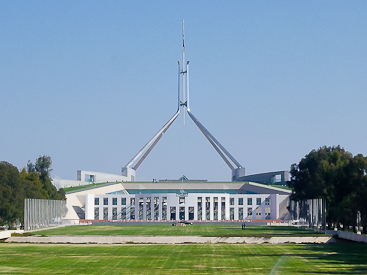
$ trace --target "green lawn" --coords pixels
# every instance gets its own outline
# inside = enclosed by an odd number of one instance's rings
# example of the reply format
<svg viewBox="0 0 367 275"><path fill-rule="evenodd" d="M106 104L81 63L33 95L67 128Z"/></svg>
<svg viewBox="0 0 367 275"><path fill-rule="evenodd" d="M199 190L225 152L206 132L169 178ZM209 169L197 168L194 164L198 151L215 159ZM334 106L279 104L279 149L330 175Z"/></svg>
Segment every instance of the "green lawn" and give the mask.
<svg viewBox="0 0 367 275"><path fill-rule="evenodd" d="M35 234L48 235L142 235L165 236L188 236L193 235L209 237L233 237L237 236L260 237L285 236L324 236L324 234L293 227L279 226L246 225L246 229L241 231L241 224L236 225L230 224L200 224L188 225L185 227L181 227L171 226L171 223L161 224L138 225L127 223L123 225L87 225L71 226L35 232Z"/></svg>
<svg viewBox="0 0 367 275"><path fill-rule="evenodd" d="M154 245L76 245L66 244L60 245L16 244L0 243L0 274L137 274L210 274L214 273L249 274L367 274L367 244L306 244L301 245L291 244L276 245L266 244L259 245L245 244L216 244Z"/></svg>

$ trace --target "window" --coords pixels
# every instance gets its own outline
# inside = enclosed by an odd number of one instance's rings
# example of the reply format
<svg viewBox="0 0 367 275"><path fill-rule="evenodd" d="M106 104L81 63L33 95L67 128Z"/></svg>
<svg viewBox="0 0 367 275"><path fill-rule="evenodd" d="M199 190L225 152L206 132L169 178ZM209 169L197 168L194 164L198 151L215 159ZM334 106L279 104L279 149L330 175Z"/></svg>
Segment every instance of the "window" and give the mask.
<svg viewBox="0 0 367 275"><path fill-rule="evenodd" d="M179 197L179 204L185 204L185 197Z"/></svg>
<svg viewBox="0 0 367 275"><path fill-rule="evenodd" d="M265 219L270 219L271 217L271 211L270 207L266 207L268 208L265 208Z"/></svg>
<svg viewBox="0 0 367 275"><path fill-rule="evenodd" d="M179 207L179 219L181 220L185 220L185 207Z"/></svg>
<svg viewBox="0 0 367 275"><path fill-rule="evenodd" d="M121 205L126 205L126 198L122 198L121 201Z"/></svg>
<svg viewBox="0 0 367 275"><path fill-rule="evenodd" d="M135 198L130 198L130 205L135 205Z"/></svg>
<svg viewBox="0 0 367 275"><path fill-rule="evenodd" d="M130 211L130 219L135 220L135 206L131 206Z"/></svg>
<svg viewBox="0 0 367 275"><path fill-rule="evenodd" d="M234 198L230 198L230 205L234 205Z"/></svg>
<svg viewBox="0 0 367 275"><path fill-rule="evenodd" d="M158 220L159 218L159 197L154 197L154 220Z"/></svg>
<svg viewBox="0 0 367 275"><path fill-rule="evenodd" d="M234 208L230 208L230 220L234 220Z"/></svg>
<svg viewBox="0 0 367 275"><path fill-rule="evenodd" d="M107 208L103 208L103 218L104 220L108 220L108 208L106 207Z"/></svg>
<svg viewBox="0 0 367 275"><path fill-rule="evenodd" d="M247 215L250 219L252 216L252 208L248 208L247 211Z"/></svg>
<svg viewBox="0 0 367 275"><path fill-rule="evenodd" d="M198 205L197 209L198 213L197 214L197 218L198 220L202 220L202 197L198 197L197 200L197 205Z"/></svg>
<svg viewBox="0 0 367 275"><path fill-rule="evenodd" d="M189 207L188 210L189 215L188 219L190 220L194 220L194 207Z"/></svg>
<svg viewBox="0 0 367 275"><path fill-rule="evenodd" d="M248 198L247 201L247 205L252 205L252 198Z"/></svg>
<svg viewBox="0 0 367 275"><path fill-rule="evenodd" d="M225 220L226 219L225 214L225 210L226 204L225 199L223 196L221 199L221 220Z"/></svg>
<svg viewBox="0 0 367 275"><path fill-rule="evenodd" d="M108 198L104 198L103 201L104 201L104 205L108 205Z"/></svg>
<svg viewBox="0 0 367 275"><path fill-rule="evenodd" d="M162 197L162 220L167 220L167 197Z"/></svg>
<svg viewBox="0 0 367 275"><path fill-rule="evenodd" d="M210 220L210 197L206 197L206 211L205 218L206 220Z"/></svg>
<svg viewBox="0 0 367 275"><path fill-rule="evenodd" d="M139 220L143 220L143 207L144 201L143 197L139 197L141 198L138 198L138 218Z"/></svg>
<svg viewBox="0 0 367 275"><path fill-rule="evenodd" d="M95 198L95 205L99 205L99 198Z"/></svg>
<svg viewBox="0 0 367 275"><path fill-rule="evenodd" d="M170 220L176 220L176 207L170 207Z"/></svg>
<svg viewBox="0 0 367 275"><path fill-rule="evenodd" d="M270 198L266 198L265 201L265 205L269 206L270 204Z"/></svg>
<svg viewBox="0 0 367 275"><path fill-rule="evenodd" d="M117 198L113 198L113 205L117 205Z"/></svg>
<svg viewBox="0 0 367 275"><path fill-rule="evenodd" d="M99 220L99 209L97 206L94 210L94 218L95 220Z"/></svg>
<svg viewBox="0 0 367 275"><path fill-rule="evenodd" d="M243 220L243 208L241 208L243 207L239 208L239 218L237 219L242 220Z"/></svg>
<svg viewBox="0 0 367 275"><path fill-rule="evenodd" d="M112 209L112 220L117 220L117 208L116 207Z"/></svg>
<svg viewBox="0 0 367 275"><path fill-rule="evenodd" d="M218 197L214 197L214 220L218 220Z"/></svg>
<svg viewBox="0 0 367 275"><path fill-rule="evenodd" d="M124 220L126 219L126 207L122 207L121 210L121 219Z"/></svg>
<svg viewBox="0 0 367 275"><path fill-rule="evenodd" d="M152 219L151 204L151 197L146 197L146 220L150 220Z"/></svg>
<svg viewBox="0 0 367 275"><path fill-rule="evenodd" d="M239 198L238 201L238 205L243 205L243 198Z"/></svg>
<svg viewBox="0 0 367 275"><path fill-rule="evenodd" d="M261 198L257 198L256 201L257 205L261 205Z"/></svg>

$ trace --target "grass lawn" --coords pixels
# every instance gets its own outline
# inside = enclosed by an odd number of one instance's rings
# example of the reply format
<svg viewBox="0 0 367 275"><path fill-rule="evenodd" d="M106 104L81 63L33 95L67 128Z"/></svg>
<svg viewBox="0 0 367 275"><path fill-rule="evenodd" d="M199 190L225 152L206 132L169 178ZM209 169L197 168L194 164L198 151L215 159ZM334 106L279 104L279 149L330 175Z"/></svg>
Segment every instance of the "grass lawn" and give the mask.
<svg viewBox="0 0 367 275"><path fill-rule="evenodd" d="M47 235L139 235L162 236L192 236L192 235L208 237L235 237L239 236L258 237L287 236L325 236L324 234L293 227L281 226L246 225L246 229L241 231L241 224L236 225L230 224L199 224L189 225L185 227L181 227L171 226L171 223L163 224L158 224L140 225L127 223L123 225L87 225L71 226L35 232L36 234Z"/></svg>
<svg viewBox="0 0 367 275"><path fill-rule="evenodd" d="M85 189L92 188L100 187L107 184L111 184L112 183L105 182L104 183L100 183L94 184L93 183L85 185L71 187L63 188L66 193L74 191L81 190Z"/></svg>
<svg viewBox="0 0 367 275"><path fill-rule="evenodd" d="M249 274L367 274L367 244L305 244L301 245L291 244L274 245L270 244L255 245L249 244L216 244L154 245L76 245L66 244L60 245L16 244L0 243L0 274L152 274L210 274L214 273Z"/></svg>

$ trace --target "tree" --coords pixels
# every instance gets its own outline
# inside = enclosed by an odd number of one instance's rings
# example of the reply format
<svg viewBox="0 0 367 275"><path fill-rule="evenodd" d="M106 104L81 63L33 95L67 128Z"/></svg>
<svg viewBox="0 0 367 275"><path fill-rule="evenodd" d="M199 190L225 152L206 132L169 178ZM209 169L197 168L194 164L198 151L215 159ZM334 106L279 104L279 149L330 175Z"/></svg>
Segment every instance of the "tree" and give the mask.
<svg viewBox="0 0 367 275"><path fill-rule="evenodd" d="M365 198L367 194L367 158L362 155L354 156L339 146L328 147L324 146L317 150L313 150L308 154L297 164L291 164L291 180L288 185L294 190L290 198L296 201L311 199L322 198L326 199L327 221L336 224L341 223L347 225L356 225L356 214L358 210L362 213L363 226L367 226L367 204Z"/></svg>
<svg viewBox="0 0 367 275"><path fill-rule="evenodd" d="M51 157L44 155L45 156L40 156L36 161L34 166L29 160L27 165L28 169L28 172L36 171L38 175L38 177L42 184L42 189L44 189L47 193L46 198L49 199L54 199L56 200L65 199L65 194L63 190L61 189L57 191L51 180L50 173L53 170L49 167L51 167L52 163Z"/></svg>
<svg viewBox="0 0 367 275"><path fill-rule="evenodd" d="M23 222L24 208L24 198L45 199L65 199L65 192L61 188L58 192L52 184L51 179L49 174L51 170L50 168L52 163L51 158L46 156L37 158L35 166L29 160L25 169L24 167L20 173L16 167L9 163L5 162L0 162L0 224L6 224L11 225L18 219Z"/></svg>
<svg viewBox="0 0 367 275"><path fill-rule="evenodd" d="M44 199L48 197L48 195L46 191L42 188L42 184L36 172L27 172L25 168L24 167L20 173L20 179L24 190L24 194L25 198L42 199Z"/></svg>
<svg viewBox="0 0 367 275"><path fill-rule="evenodd" d="M3 161L4 162L0 162L0 224L11 224L18 218L22 216L23 209L21 207L23 197L23 192L20 181L19 177L19 173L18 169L14 166L7 162Z"/></svg>

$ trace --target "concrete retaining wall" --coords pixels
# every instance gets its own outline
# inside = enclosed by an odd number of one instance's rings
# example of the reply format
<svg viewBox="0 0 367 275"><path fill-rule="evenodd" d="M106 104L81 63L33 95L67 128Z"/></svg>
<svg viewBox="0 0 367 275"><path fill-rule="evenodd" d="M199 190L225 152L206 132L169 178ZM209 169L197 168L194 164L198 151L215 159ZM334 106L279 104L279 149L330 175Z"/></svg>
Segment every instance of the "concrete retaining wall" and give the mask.
<svg viewBox="0 0 367 275"><path fill-rule="evenodd" d="M115 244L138 243L170 244L199 243L243 243L254 244L271 243L275 244L286 243L325 243L336 242L332 237L274 237L268 238L246 237L212 237L190 236L49 236L45 237L37 236L28 236L26 237L11 237L6 240L6 242L28 243L61 243L84 244L92 243L99 244Z"/></svg>
<svg viewBox="0 0 367 275"><path fill-rule="evenodd" d="M336 235L340 238L352 241L358 242L362 242L367 243L367 235L363 235L350 232L344 231L340 231L328 230L324 233L331 235Z"/></svg>
<svg viewBox="0 0 367 275"><path fill-rule="evenodd" d="M351 241L362 242L367 243L367 236L365 235L360 235L355 233L343 231L337 231L337 236L338 234L339 238L351 240Z"/></svg>
<svg viewBox="0 0 367 275"><path fill-rule="evenodd" d="M0 239L6 239L10 237L11 237L12 232L13 233L17 233L21 234L24 233L24 230L3 230L5 231L0 231Z"/></svg>

